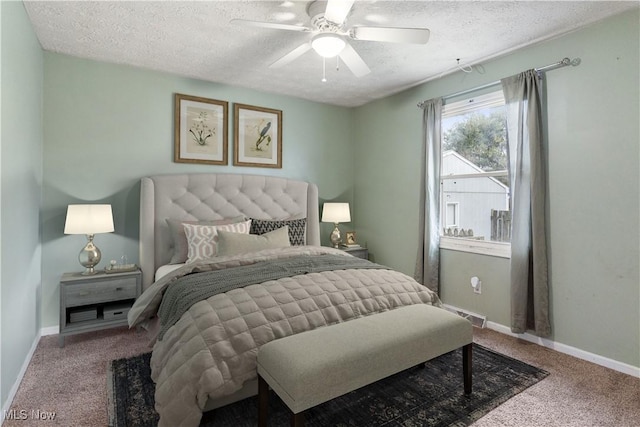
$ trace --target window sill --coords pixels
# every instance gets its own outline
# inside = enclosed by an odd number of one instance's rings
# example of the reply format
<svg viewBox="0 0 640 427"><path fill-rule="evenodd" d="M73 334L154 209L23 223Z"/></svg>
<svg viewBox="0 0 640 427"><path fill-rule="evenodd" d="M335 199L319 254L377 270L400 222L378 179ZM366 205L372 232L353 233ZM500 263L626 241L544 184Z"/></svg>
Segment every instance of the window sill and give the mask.
<svg viewBox="0 0 640 427"><path fill-rule="evenodd" d="M510 243L504 242L497 242L481 240L476 240L461 238L456 238L441 236L440 239L440 249L445 249L491 256L505 258L510 258L511 252L511 248Z"/></svg>

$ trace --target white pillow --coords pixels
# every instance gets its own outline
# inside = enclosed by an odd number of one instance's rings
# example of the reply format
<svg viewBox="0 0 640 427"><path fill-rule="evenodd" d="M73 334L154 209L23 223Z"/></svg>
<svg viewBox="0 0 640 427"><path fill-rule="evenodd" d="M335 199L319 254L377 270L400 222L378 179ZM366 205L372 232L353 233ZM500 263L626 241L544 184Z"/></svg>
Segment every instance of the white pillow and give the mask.
<svg viewBox="0 0 640 427"><path fill-rule="evenodd" d="M289 238L289 234L288 225L261 235L236 233L218 230L218 256L239 254L267 249L281 248L291 246Z"/></svg>
<svg viewBox="0 0 640 427"><path fill-rule="evenodd" d="M242 222L217 226L190 224L184 223L183 225L187 239L188 247L188 255L186 263L191 263L214 258L217 254L217 243L219 230L248 234L250 229L251 220Z"/></svg>

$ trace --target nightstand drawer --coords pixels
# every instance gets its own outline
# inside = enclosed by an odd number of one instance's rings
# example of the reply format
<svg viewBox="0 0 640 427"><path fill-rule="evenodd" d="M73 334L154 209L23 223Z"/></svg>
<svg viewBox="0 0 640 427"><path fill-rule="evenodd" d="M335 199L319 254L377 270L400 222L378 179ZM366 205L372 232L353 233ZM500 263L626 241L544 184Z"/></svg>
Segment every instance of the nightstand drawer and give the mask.
<svg viewBox="0 0 640 427"><path fill-rule="evenodd" d="M127 278L113 279L106 281L98 281L79 284L71 284L64 287L66 306L71 307L119 300L134 299L137 297L137 281L135 277L125 277Z"/></svg>
<svg viewBox="0 0 640 427"><path fill-rule="evenodd" d="M366 248L361 247L349 248L345 248L341 247L340 249L341 249L356 257L366 259L368 259L368 249Z"/></svg>

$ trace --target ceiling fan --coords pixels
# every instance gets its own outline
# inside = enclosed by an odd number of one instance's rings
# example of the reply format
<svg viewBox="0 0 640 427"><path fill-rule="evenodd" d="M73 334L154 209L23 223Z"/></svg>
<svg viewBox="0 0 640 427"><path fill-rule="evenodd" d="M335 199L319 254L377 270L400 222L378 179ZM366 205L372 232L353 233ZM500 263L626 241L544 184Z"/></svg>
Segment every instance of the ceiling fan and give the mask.
<svg viewBox="0 0 640 427"><path fill-rule="evenodd" d="M311 27L277 23L235 19L230 23L248 26L281 30L304 32L310 33L312 37L270 65L270 68L279 68L291 62L313 48L322 58L331 58L337 56L343 61L356 77L364 76L371 71L365 62L350 44L348 39L370 41L417 44L426 44L429 39L430 31L425 28L404 28L361 26L354 26L346 28L345 21L351 10L355 0L330 0L326 1L312 1L307 8L307 12L311 20Z"/></svg>

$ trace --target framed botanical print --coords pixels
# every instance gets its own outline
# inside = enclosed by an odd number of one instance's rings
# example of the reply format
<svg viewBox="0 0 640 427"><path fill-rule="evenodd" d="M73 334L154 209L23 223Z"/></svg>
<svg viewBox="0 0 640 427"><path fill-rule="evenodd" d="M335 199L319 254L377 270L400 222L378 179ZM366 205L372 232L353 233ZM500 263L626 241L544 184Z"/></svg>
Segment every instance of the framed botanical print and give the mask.
<svg viewBox="0 0 640 427"><path fill-rule="evenodd" d="M174 116L175 115L174 161L184 163L199 163L217 165L226 165L228 161L228 102L211 99L180 94L175 94Z"/></svg>
<svg viewBox="0 0 640 427"><path fill-rule="evenodd" d="M282 111L272 109L241 104L234 104L234 166L246 166L276 168L282 168Z"/></svg>

